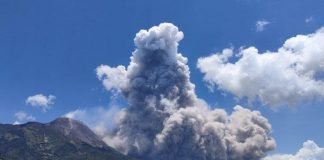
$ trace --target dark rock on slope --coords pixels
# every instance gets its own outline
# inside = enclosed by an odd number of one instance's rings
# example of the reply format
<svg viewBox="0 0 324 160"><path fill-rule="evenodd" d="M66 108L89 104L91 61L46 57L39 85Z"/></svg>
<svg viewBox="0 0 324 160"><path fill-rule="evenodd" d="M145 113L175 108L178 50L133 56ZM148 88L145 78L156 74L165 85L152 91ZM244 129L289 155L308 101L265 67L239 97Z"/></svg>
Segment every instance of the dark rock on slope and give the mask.
<svg viewBox="0 0 324 160"><path fill-rule="evenodd" d="M100 139L85 125L78 121L66 118L60 118L46 124L35 122L31 122L20 125L0 124L0 160L135 160L120 153L108 146Z"/></svg>

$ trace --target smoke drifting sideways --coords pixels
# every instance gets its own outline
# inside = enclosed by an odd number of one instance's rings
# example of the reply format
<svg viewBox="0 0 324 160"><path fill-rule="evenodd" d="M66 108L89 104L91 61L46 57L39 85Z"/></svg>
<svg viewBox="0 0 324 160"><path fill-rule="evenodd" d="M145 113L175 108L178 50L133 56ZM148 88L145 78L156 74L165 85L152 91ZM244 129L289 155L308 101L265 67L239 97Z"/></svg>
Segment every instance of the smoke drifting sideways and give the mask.
<svg viewBox="0 0 324 160"><path fill-rule="evenodd" d="M247 109L240 106L235 106L233 113L229 115L222 109L211 109L205 101L198 98L195 92L195 85L190 82L190 72L187 63L187 58L178 52L179 41L183 39L183 34L175 25L168 23L163 23L148 30L142 30L137 33L134 39L136 48L131 57L131 61L127 68L123 66L111 67L106 65L102 65L97 68L97 73L98 79L102 81L105 88L109 91L120 93L128 102L129 106L121 110L117 118L117 123L113 132L107 135L104 139L107 144L128 155L146 160L232 160L256 160L265 156L267 152L274 149L276 145L275 141L271 136L271 126L266 118L262 116L260 112Z"/></svg>

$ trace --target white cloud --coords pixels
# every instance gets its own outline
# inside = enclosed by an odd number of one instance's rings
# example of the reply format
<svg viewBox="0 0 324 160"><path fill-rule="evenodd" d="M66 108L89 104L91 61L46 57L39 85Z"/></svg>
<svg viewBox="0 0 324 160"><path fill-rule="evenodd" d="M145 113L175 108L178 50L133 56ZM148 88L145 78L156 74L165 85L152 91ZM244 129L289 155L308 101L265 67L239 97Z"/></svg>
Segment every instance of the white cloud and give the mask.
<svg viewBox="0 0 324 160"><path fill-rule="evenodd" d="M28 97L25 102L30 105L34 107L38 107L42 109L45 113L49 108L51 107L49 106L54 104L54 99L56 99L56 97L52 95L46 96L42 94L36 94L38 95L30 96Z"/></svg>
<svg viewBox="0 0 324 160"><path fill-rule="evenodd" d="M120 91L120 88L124 88L127 82L126 73L127 73L125 67L121 65L120 65L115 68L105 65L100 65L102 66L97 67L96 71L98 79L101 80L104 86L107 90L116 91Z"/></svg>
<svg viewBox="0 0 324 160"><path fill-rule="evenodd" d="M233 49L224 49L222 53L217 53L210 56L198 59L197 67L204 73L204 80L212 86L217 85L219 89L229 92L240 98L247 97L249 101L260 100L263 104L275 107L286 105L295 105L301 102L305 102L313 100L322 100L324 97L324 83L323 79L324 63L324 29L320 29L316 32L308 35L298 35L287 40L281 48L274 52L267 51L263 53L259 52L257 48L251 47L243 49L236 55L239 58L232 63L229 59L233 57Z"/></svg>
<svg viewBox="0 0 324 160"><path fill-rule="evenodd" d="M266 20L260 20L256 22L256 30L257 32L261 32L265 30L266 26L270 24L270 22Z"/></svg>
<svg viewBox="0 0 324 160"><path fill-rule="evenodd" d="M36 119L36 118L30 115L29 115L26 113L22 111L18 111L20 112L15 113L15 115L14 115L16 119L14 123L14 125L16 125L28 122L29 121L35 121Z"/></svg>
<svg viewBox="0 0 324 160"><path fill-rule="evenodd" d="M315 142L309 140L305 142L304 142L303 146L295 155L289 154L278 154L266 157L262 160L323 160L324 158L324 148L320 148Z"/></svg>

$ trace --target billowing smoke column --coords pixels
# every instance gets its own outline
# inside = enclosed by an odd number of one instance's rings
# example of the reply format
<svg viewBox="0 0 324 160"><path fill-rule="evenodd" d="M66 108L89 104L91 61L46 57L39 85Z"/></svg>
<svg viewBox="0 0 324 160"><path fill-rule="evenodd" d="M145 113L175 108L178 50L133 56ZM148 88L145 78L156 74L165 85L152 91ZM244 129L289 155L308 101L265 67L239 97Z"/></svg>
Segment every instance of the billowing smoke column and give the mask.
<svg viewBox="0 0 324 160"><path fill-rule="evenodd" d="M274 149L275 145L274 139L270 136L271 126L266 119L257 111L251 111L240 106L236 106L233 113L229 116L224 110L218 109L211 110L205 102L197 97L194 90L195 86L189 80L190 73L187 64L187 58L182 56L177 50L178 42L183 38L183 34L175 25L168 23L163 23L148 30L142 30L137 33L134 40L136 47L128 67L120 66L114 68L104 65L97 67L97 73L98 77L103 83L107 90L118 92L122 94L130 105L119 113L117 126L114 132L105 138L108 144L129 155L147 160L255 160L265 156L267 151Z"/></svg>

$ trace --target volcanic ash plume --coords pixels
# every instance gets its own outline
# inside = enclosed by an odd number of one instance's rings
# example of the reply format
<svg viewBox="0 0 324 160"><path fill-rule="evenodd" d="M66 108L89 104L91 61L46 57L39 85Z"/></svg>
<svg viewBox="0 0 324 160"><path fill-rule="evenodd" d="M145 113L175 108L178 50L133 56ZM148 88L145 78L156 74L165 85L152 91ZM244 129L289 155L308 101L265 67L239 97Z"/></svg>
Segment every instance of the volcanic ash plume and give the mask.
<svg viewBox="0 0 324 160"><path fill-rule="evenodd" d="M270 136L271 126L266 119L257 111L251 111L240 106L236 106L233 113L229 115L222 109L212 109L201 99L197 98L194 90L195 86L190 81L190 72L187 63L187 58L177 51L178 43L183 38L183 34L175 25L168 23L163 23L158 26L155 26L148 30L142 30L137 33L134 40L136 48L131 57L131 61L127 68L123 66L112 67L104 65L97 67L97 76L103 83L106 89L110 91L121 93L130 105L118 114L118 122L114 132L105 137L106 142L126 154L146 160L250 160L255 160L265 156L266 152L275 148L275 140Z"/></svg>

